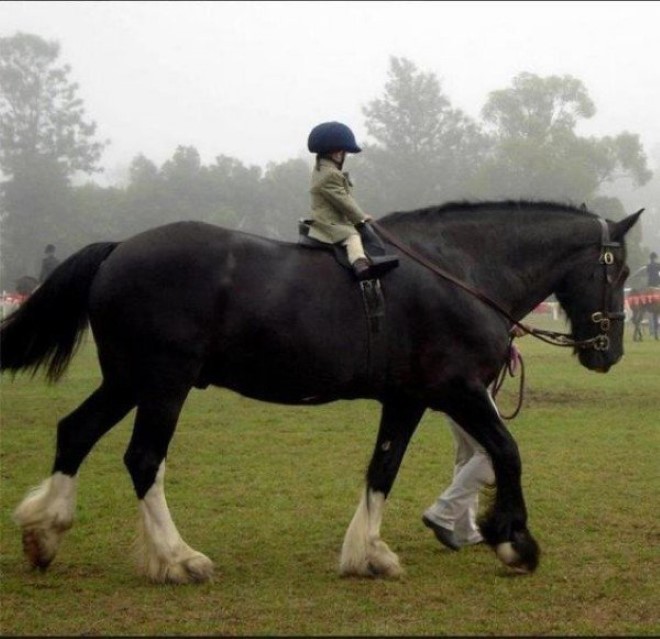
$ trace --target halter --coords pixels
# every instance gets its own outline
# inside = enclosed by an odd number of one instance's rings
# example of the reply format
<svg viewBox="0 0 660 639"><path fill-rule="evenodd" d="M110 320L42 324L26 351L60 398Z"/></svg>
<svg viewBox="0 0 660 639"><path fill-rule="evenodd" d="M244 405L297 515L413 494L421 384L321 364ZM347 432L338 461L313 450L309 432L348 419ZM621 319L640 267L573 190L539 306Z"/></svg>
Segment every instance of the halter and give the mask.
<svg viewBox="0 0 660 639"><path fill-rule="evenodd" d="M608 311L613 287L618 283L624 271L622 267L615 280L610 268L616 263L612 249L621 247L621 243L612 241L606 221L597 217L601 227L600 253L599 262L603 267L604 271L602 301L602 311L593 312L590 320L599 325L601 333L594 337L582 340L575 340L571 334L544 330L525 325L515 319L496 302L483 293L475 289L438 266L385 230L380 224L373 220L368 223L385 239L405 253L415 261L442 278L452 282L494 309L525 332L548 344L565 347L592 348L597 351L608 351L610 346L609 332L612 320L625 320L625 313Z"/></svg>

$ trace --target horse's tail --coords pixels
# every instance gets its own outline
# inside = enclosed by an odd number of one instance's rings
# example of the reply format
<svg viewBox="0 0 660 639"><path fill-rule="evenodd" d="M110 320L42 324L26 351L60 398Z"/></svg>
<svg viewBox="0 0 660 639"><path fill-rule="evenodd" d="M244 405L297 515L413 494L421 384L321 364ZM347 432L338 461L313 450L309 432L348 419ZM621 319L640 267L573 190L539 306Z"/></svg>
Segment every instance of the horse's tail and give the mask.
<svg viewBox="0 0 660 639"><path fill-rule="evenodd" d="M0 326L0 370L16 372L26 369L31 369L34 376L41 367L46 367L46 377L53 383L61 377L77 349L88 325L88 298L92 283L101 264L119 244L115 242L103 242L89 245L63 261L20 307L5 319Z"/></svg>

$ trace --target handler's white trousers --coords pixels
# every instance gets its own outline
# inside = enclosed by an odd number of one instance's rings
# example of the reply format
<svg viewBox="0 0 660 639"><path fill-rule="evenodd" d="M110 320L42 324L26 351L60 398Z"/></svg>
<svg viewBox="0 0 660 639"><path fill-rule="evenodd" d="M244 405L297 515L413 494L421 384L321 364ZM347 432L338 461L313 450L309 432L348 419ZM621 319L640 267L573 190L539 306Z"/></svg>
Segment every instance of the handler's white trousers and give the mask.
<svg viewBox="0 0 660 639"><path fill-rule="evenodd" d="M425 511L424 515L438 525L453 531L456 542L461 545L475 544L483 540L476 524L479 501L479 491L483 487L494 483L495 478L490 459L485 450L467 433L452 420L447 417L456 445L456 452L454 472L452 483L438 498L435 504Z"/></svg>

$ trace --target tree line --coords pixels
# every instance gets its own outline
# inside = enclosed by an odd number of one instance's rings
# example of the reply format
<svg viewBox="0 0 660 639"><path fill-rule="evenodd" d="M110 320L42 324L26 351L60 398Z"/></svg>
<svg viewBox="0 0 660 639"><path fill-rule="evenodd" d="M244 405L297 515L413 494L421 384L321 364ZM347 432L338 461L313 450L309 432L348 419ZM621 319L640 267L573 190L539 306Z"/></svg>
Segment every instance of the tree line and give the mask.
<svg viewBox="0 0 660 639"><path fill-rule="evenodd" d="M33 34L20 33L0 39L0 202L2 287L9 289L17 277L34 273L44 245L53 242L64 256L91 242L125 238L148 228L182 219L195 219L287 241L296 241L298 219L307 215L312 158L269 163L265 168L248 165L220 153L211 164L203 165L195 147L180 145L161 167L142 154L131 160L127 185L102 187L91 181L81 186L72 185L74 175L97 173L107 142L96 139L96 124L88 119L69 65L60 63L60 45ZM597 110L582 81L569 75L541 77L524 71L515 77L510 86L490 93L477 120L452 105L435 74L420 69L407 58L391 57L383 94L361 107L369 138L362 153L350 158L350 169L359 203L375 217L397 210L408 210L452 200L517 199L551 200L575 204L586 203L591 210L615 220L626 214L618 198L602 196L602 187L624 178L641 187L653 178L638 134L625 131L615 136L580 136L576 131L579 121L593 117ZM630 263L634 267L644 263L646 256L639 229L629 240Z"/></svg>

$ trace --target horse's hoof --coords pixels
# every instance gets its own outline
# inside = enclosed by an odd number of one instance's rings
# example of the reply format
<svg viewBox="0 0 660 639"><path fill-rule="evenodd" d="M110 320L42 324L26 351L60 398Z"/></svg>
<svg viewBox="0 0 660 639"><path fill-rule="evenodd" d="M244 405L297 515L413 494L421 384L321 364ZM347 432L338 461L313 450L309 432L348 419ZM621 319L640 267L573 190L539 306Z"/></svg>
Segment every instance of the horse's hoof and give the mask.
<svg viewBox="0 0 660 639"><path fill-rule="evenodd" d="M386 543L381 540L372 541L365 556L358 558L343 558L340 567L340 575L345 576L365 577L374 578L397 578L401 576L403 572L398 556L390 550Z"/></svg>
<svg viewBox="0 0 660 639"><path fill-rule="evenodd" d="M199 554L183 562L186 574L187 574L187 583L203 583L212 580L214 571L214 563L207 557L200 553Z"/></svg>
<svg viewBox="0 0 660 639"><path fill-rule="evenodd" d="M202 583L210 581L213 577L214 565L210 559L201 553L194 555L164 568L164 570L155 572L150 575L152 581L156 583L183 584Z"/></svg>
<svg viewBox="0 0 660 639"><path fill-rule="evenodd" d="M49 535L45 530L31 529L25 529L22 535L22 544L24 553L28 561L32 567L42 570L46 570L53 560L55 556L57 548L57 541L52 539L49 542Z"/></svg>
<svg viewBox="0 0 660 639"><path fill-rule="evenodd" d="M495 549L495 553L500 560L515 573L522 574L526 574L534 572L538 566L539 558L539 551L538 546L530 534L514 542L504 542L497 545Z"/></svg>
<svg viewBox="0 0 660 639"><path fill-rule="evenodd" d="M393 562L385 565L381 562L367 561L364 565L358 566L340 566L339 572L342 577L379 578L385 578L394 579L398 578L403 574L403 570L398 562Z"/></svg>
<svg viewBox="0 0 660 639"><path fill-rule="evenodd" d="M391 554L394 556L385 558L381 557L369 560L366 567L367 569L366 576L378 578L396 579L403 575L403 569L400 564L398 557L395 554Z"/></svg>

